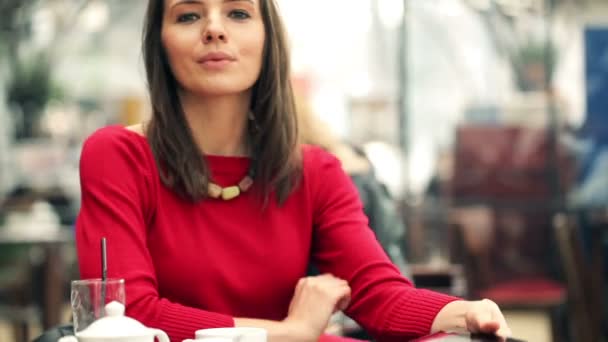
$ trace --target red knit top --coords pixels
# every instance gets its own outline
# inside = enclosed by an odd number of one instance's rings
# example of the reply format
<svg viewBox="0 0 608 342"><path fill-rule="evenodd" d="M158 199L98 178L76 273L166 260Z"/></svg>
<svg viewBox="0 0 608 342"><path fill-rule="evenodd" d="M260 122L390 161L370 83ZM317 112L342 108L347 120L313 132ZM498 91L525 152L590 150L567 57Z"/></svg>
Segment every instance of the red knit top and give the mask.
<svg viewBox="0 0 608 342"><path fill-rule="evenodd" d="M285 319L297 280L305 276L311 257L321 271L347 280L352 290L352 301L346 313L381 341L401 341L428 333L435 316L442 307L457 298L414 288L390 262L369 228L356 189L335 157L316 147L303 147L303 174L300 184L281 207L273 199L264 210L253 189L230 201L210 199L194 203L181 198L162 184L151 149L145 137L119 126L111 126L98 130L85 141L80 162L82 201L77 223L76 238L81 278L98 278L100 274L100 238L107 237L108 277L124 278L126 284L127 314L148 326L164 330L174 342L193 337L196 329L234 326L234 317L280 320ZM245 176L250 162L249 158L213 156L204 156L210 168L214 182L222 186L234 185Z"/></svg>

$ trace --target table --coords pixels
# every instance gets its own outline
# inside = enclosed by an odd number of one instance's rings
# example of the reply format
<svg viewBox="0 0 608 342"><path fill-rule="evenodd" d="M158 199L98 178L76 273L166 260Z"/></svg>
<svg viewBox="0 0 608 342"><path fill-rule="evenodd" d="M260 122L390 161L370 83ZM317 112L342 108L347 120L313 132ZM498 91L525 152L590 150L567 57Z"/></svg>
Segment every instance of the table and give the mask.
<svg viewBox="0 0 608 342"><path fill-rule="evenodd" d="M412 342L497 342L502 341L497 337L492 335L476 334L468 334L444 333L442 332L423 337L415 340ZM514 338L508 338L505 342L523 342L525 341Z"/></svg>

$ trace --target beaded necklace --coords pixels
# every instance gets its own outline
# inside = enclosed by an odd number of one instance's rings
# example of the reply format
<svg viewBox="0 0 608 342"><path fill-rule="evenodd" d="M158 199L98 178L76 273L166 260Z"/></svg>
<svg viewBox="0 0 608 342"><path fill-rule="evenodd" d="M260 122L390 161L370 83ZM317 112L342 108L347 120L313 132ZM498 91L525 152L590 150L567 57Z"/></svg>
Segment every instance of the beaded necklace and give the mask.
<svg viewBox="0 0 608 342"><path fill-rule="evenodd" d="M237 197L242 193L250 189L255 178L256 165L255 152L253 148L252 153L251 162L248 170L246 176L239 181L236 185L226 187L222 187L215 183L209 181L207 192L210 197L216 199L220 198L226 201L231 200ZM250 122L250 126L253 131L259 131L259 128L255 121L253 113L249 111L248 118Z"/></svg>
<svg viewBox="0 0 608 342"><path fill-rule="evenodd" d="M240 180L238 184L236 185L226 187L222 187L210 181L208 185L208 195L212 198L218 199L220 198L227 201L238 197L241 193L245 192L250 189L253 184L253 181L255 177L255 160L252 161L246 176Z"/></svg>

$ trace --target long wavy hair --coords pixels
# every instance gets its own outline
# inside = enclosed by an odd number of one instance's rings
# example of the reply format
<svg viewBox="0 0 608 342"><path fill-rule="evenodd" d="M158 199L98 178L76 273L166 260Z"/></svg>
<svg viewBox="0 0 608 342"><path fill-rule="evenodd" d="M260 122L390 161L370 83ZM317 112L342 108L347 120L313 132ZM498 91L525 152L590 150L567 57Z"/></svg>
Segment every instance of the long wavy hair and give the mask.
<svg viewBox="0 0 608 342"><path fill-rule="evenodd" d="M256 129L250 129L255 161L255 183L266 201L274 190L279 203L283 203L296 185L301 175L301 155L298 142L298 127L292 87L290 81L290 59L286 34L275 0L260 0L260 8L264 24L266 36L260 77L253 86L250 108L255 117ZM196 201L206 198L208 185L210 181L210 171L194 138L186 119L177 92L179 85L172 72L161 39L164 8L164 0L149 0L145 20L143 34L143 55L151 102L152 114L151 120L146 127L145 132L158 166L162 182L181 196Z"/></svg>

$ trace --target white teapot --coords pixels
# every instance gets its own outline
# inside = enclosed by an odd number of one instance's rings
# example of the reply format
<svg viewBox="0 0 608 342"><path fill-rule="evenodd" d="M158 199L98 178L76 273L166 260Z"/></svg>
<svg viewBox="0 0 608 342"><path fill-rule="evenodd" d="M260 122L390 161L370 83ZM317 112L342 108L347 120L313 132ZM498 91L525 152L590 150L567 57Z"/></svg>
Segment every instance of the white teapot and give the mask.
<svg viewBox="0 0 608 342"><path fill-rule="evenodd" d="M166 333L159 329L148 328L136 320L124 315L125 308L123 304L113 301L105 306L106 316L95 321L85 329L74 336L61 337L58 342L154 342L156 337L161 342L170 342Z"/></svg>

